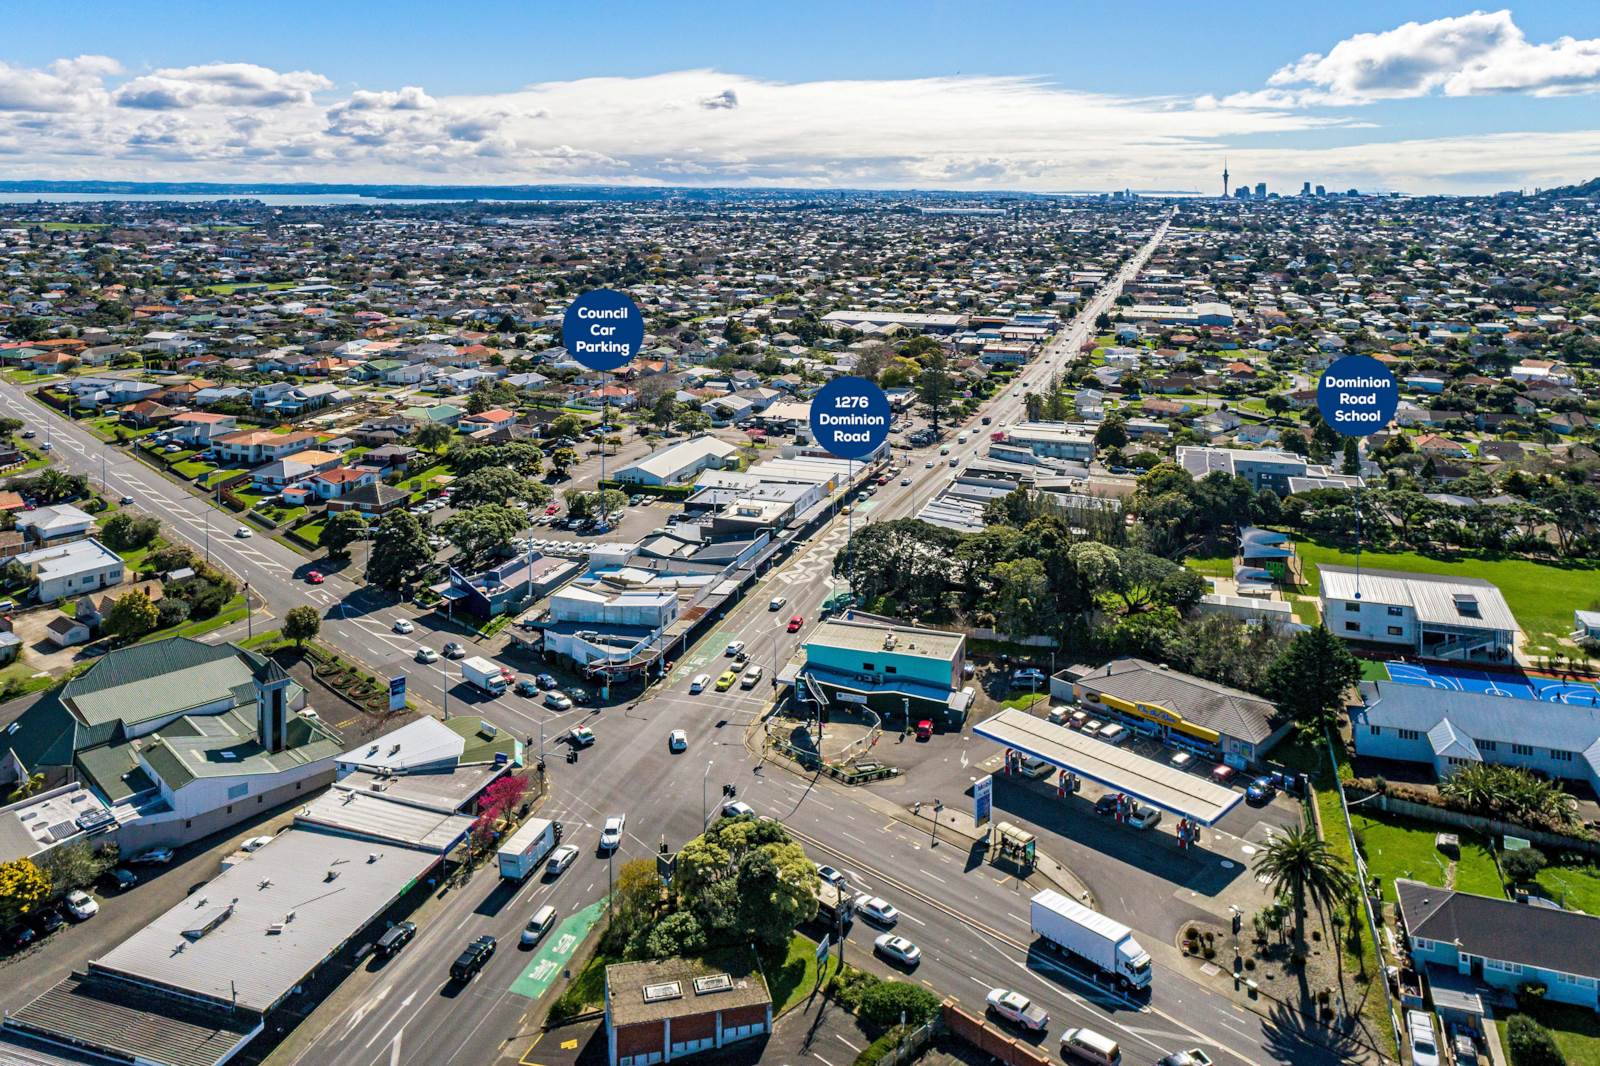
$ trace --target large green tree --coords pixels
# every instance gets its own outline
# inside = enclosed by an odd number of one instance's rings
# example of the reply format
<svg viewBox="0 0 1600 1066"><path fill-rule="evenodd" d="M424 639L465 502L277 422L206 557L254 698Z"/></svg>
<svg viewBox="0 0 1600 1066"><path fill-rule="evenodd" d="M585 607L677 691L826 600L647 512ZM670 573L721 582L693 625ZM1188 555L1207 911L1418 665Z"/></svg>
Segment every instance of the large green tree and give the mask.
<svg viewBox="0 0 1600 1066"><path fill-rule="evenodd" d="M159 619L158 609L143 589L136 588L119 597L114 601L106 620L106 630L120 640L134 640L155 629Z"/></svg>
<svg viewBox="0 0 1600 1066"><path fill-rule="evenodd" d="M458 512L442 525L443 535L462 552L466 562L473 563L485 557L492 549L506 545L515 539L527 521L526 515L502 504L484 504Z"/></svg>
<svg viewBox="0 0 1600 1066"><path fill-rule="evenodd" d="M673 888L684 908L695 914L708 933L725 936L736 933L769 944L785 943L796 926L813 918L816 912L817 873L801 846L791 839L780 824L747 817L716 820L702 836L690 840L678 854Z"/></svg>
<svg viewBox="0 0 1600 1066"><path fill-rule="evenodd" d="M417 517L402 508L383 515L372 538L367 565L367 580L377 587L390 591L398 591L407 585L420 570L432 561L432 552L427 543L426 534Z"/></svg>
<svg viewBox="0 0 1600 1066"><path fill-rule="evenodd" d="M341 560L350 558L350 547L365 536L368 524L359 511L347 510L334 513L326 519L319 537L319 543L326 551L330 559Z"/></svg>
<svg viewBox="0 0 1600 1066"><path fill-rule="evenodd" d="M958 389L948 367L948 361L942 349L936 346L925 353L921 361L921 370L916 379L916 392L918 400L927 410L933 431L938 433L940 420L954 401Z"/></svg>
<svg viewBox="0 0 1600 1066"><path fill-rule="evenodd" d="M1345 706L1345 694L1360 681L1361 665L1341 639L1333 635L1324 624L1299 634L1268 669L1265 679L1267 692L1281 712L1304 729L1319 734L1328 726L1337 724Z"/></svg>

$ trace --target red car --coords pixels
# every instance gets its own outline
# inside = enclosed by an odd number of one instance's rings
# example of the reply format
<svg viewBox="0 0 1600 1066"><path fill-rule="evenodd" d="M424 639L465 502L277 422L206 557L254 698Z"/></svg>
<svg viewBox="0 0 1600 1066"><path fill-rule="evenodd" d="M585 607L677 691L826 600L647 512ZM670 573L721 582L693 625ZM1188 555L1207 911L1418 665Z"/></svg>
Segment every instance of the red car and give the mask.
<svg viewBox="0 0 1600 1066"><path fill-rule="evenodd" d="M560 508L558 504L550 503L544 510L545 515L553 515L557 513Z"/></svg>
<svg viewBox="0 0 1600 1066"><path fill-rule="evenodd" d="M917 740L930 740L933 732L933 724L931 720L925 719L918 722L915 729Z"/></svg>
<svg viewBox="0 0 1600 1066"><path fill-rule="evenodd" d="M795 615L788 621L787 630L791 634L801 629L804 623L802 615Z"/></svg>
<svg viewBox="0 0 1600 1066"><path fill-rule="evenodd" d="M313 570L307 573L306 578L307 582L314 585L319 585L323 583L325 579L323 574L319 571Z"/></svg>

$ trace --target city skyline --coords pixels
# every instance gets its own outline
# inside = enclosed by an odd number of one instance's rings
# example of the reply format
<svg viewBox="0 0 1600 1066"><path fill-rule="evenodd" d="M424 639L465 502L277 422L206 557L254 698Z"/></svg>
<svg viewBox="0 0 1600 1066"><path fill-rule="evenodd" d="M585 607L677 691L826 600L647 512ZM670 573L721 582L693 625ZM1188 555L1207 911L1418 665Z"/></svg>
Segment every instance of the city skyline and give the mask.
<svg viewBox="0 0 1600 1066"><path fill-rule="evenodd" d="M1060 12L1039 4L996 8L993 47L970 48L972 28L954 7L818 8L808 27L719 6L640 9L621 26L481 4L468 21L414 34L425 9L401 3L382 20L288 4L272 18L225 10L200 33L183 19L111 11L91 25L41 6L32 11L29 36L0 51L0 180L75 180L792 186L1062 192L1129 188L1214 194L1223 160L1239 181L1293 191L1305 180L1339 189L1468 194L1579 182L1600 173L1600 132L1589 113L1600 84L1600 18L1574 4L1484 12L1417 3L1396 14L1376 4L1351 4L1316 24L1252 5L1199 15L1176 7L1170 36L1146 36L1150 13Z"/></svg>

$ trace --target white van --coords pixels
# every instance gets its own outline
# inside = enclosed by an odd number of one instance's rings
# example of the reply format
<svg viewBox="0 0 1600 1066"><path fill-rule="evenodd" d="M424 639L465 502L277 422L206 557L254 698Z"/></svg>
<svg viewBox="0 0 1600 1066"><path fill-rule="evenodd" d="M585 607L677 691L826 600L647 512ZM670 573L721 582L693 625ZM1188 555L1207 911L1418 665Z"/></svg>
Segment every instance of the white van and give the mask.
<svg viewBox="0 0 1600 1066"><path fill-rule="evenodd" d="M1069 1028L1061 1035L1061 1050L1064 1057L1071 1057L1100 1066L1120 1066L1121 1061L1119 1044L1108 1037L1088 1028Z"/></svg>
<svg viewBox="0 0 1600 1066"><path fill-rule="evenodd" d="M550 905L545 905L535 912L528 924L521 934L520 942L527 947L538 943L554 924L557 916L556 909Z"/></svg>

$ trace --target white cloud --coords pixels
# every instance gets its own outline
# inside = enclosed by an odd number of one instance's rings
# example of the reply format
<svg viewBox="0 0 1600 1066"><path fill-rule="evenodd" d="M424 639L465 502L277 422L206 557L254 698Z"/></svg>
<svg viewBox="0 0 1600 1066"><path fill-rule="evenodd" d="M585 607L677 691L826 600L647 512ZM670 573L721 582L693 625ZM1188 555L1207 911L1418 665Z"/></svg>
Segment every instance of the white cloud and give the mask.
<svg viewBox="0 0 1600 1066"><path fill-rule="evenodd" d="M436 96L420 85L336 93L322 74L222 62L128 76L105 56L63 60L39 70L0 65L0 174L8 177L494 183L585 181L630 184L808 185L822 187L933 187L1053 191L1114 188L1213 189L1226 153L1235 177L1296 188L1305 177L1334 187L1390 187L1416 191L1478 191L1572 180L1600 173L1600 131L1378 143L1368 121L1298 108L1307 94L1350 100L1427 84L1433 92L1458 91L1435 71L1462 67L1463 45L1444 60L1434 48L1427 63L1371 60L1364 76L1335 74L1350 53L1305 58L1252 98L1137 97L1075 91L1036 78L984 76L779 82L710 69L536 83L502 92ZM1505 85L1508 75L1482 62L1471 67L1474 86ZM1568 74L1581 68L1581 47L1550 44L1565 57ZM1535 91L1552 91L1552 65L1546 62L1524 72L1545 79ZM1338 130L1341 147L1318 146L1329 130Z"/></svg>
<svg viewBox="0 0 1600 1066"><path fill-rule="evenodd" d="M331 88L333 83L321 75L307 71L281 72L249 63L213 63L181 68L166 68L133 79L116 90L114 100L122 107L155 110L185 109L208 106L272 107L312 103L312 93Z"/></svg>
<svg viewBox="0 0 1600 1066"><path fill-rule="evenodd" d="M116 60L103 56L84 55L75 58L57 60L46 70L15 67L0 60L0 111L35 112L64 112L105 105L103 77L121 72L121 66Z"/></svg>
<svg viewBox="0 0 1600 1066"><path fill-rule="evenodd" d="M1267 91L1230 96L1225 102L1237 106L1351 105L1437 94L1456 96L1519 92L1548 96L1600 91L1600 40L1563 37L1546 44L1530 43L1508 10L1499 10L1404 24L1383 32L1358 34L1339 42L1326 53L1310 53L1272 74Z"/></svg>

